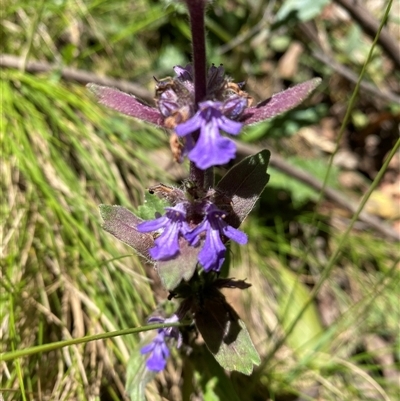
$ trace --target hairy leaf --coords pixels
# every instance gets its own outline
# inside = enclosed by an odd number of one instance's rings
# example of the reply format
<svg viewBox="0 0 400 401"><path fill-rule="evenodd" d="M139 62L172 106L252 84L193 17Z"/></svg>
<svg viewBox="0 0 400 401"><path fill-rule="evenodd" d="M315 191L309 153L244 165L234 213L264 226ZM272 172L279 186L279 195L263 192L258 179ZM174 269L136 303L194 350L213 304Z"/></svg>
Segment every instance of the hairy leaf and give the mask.
<svg viewBox="0 0 400 401"><path fill-rule="evenodd" d="M103 226L104 230L105 230L123 242L131 247L140 255L151 261L151 258L148 251L153 245L154 240L152 235L140 233L136 230L136 226L143 221L143 220L135 215L124 207L116 205L99 205L101 215L104 221Z"/></svg>
<svg viewBox="0 0 400 401"><path fill-rule="evenodd" d="M201 334L208 348L220 365L225 369L230 371L234 370L249 375L253 372L253 364L258 365L260 362L260 358L254 346L244 323L239 317L233 309L226 301L224 296L218 290L214 289L205 295L205 299L200 299L194 309L195 321L196 326Z"/></svg>
<svg viewBox="0 0 400 401"><path fill-rule="evenodd" d="M247 157L230 169L217 185L217 191L219 191L230 200L232 210L226 218L226 222L233 227L237 228L250 212L254 206L256 202L269 180L269 176L266 171L269 163L270 153L267 149L262 151L252 156Z"/></svg>
<svg viewBox="0 0 400 401"><path fill-rule="evenodd" d="M172 291L177 287L182 280L189 281L192 277L196 268L198 260L198 254L201 248L201 245L196 247L190 246L185 239L181 238L179 240L180 252L179 256L171 260L165 261L158 261L156 264L157 271L163 285L167 290Z"/></svg>
<svg viewBox="0 0 400 401"><path fill-rule="evenodd" d="M115 89L109 87L101 86L94 84L88 84L87 87L97 98L100 103L108 107L121 113L161 127L163 126L163 118L157 109L143 104L133 96Z"/></svg>
<svg viewBox="0 0 400 401"><path fill-rule="evenodd" d="M234 387L230 378L223 369L216 361L212 354L208 350L205 345L194 349L190 356L190 360L196 370L201 378L199 381L204 397L204 401L239 401L241 400Z"/></svg>
<svg viewBox="0 0 400 401"><path fill-rule="evenodd" d="M242 122L247 125L263 121L274 117L287 111L292 109L302 103L321 82L321 78L314 78L314 79L304 82L274 95L270 98L261 102L255 106L247 109L241 119Z"/></svg>

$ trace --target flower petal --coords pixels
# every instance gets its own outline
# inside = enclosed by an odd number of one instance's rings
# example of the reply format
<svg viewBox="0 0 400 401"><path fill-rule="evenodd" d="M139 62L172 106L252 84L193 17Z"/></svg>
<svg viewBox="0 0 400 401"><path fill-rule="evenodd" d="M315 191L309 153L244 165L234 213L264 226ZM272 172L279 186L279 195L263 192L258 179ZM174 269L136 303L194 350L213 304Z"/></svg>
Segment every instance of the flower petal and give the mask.
<svg viewBox="0 0 400 401"><path fill-rule="evenodd" d="M167 260L175 257L180 252L179 243L179 237L190 230L186 221L186 205L183 203L179 203L172 207L165 208L166 214L163 216L153 220L144 222L137 226L137 230L141 232L158 231L156 230L164 229L163 230L159 237L154 240L154 247L149 250L151 257L155 260Z"/></svg>
<svg viewBox="0 0 400 401"><path fill-rule="evenodd" d="M202 223L199 224L196 228L189 232L185 234L185 237L191 246L196 246L199 241L199 236L202 232L207 230L209 225L209 224L206 218Z"/></svg>
<svg viewBox="0 0 400 401"><path fill-rule="evenodd" d="M238 243L242 245L246 244L248 242L248 238L246 234L243 232L233 227L228 225L225 222L226 226L222 228L222 232L225 236Z"/></svg>
<svg viewBox="0 0 400 401"><path fill-rule="evenodd" d="M150 354L146 362L147 369L158 372L164 369L166 365L166 361L170 354L170 352L166 342L166 338L173 338L177 341L178 349L182 342L182 337L178 327L169 327L158 329L158 333L151 343L144 346L140 351L142 355L144 354L151 353ZM154 323L170 323L179 321L179 317L174 313L170 318L167 319L157 315L149 318L147 322Z"/></svg>
<svg viewBox="0 0 400 401"><path fill-rule="evenodd" d="M246 108L247 104L247 99L240 96L236 96L234 95L230 97L223 103L222 112L225 116L231 119L235 119L239 118Z"/></svg>
<svg viewBox="0 0 400 401"><path fill-rule="evenodd" d="M164 342L161 343L156 345L156 346L153 352L147 360L146 365L149 370L157 372L164 370L167 362L167 360L166 360L169 356L169 350L167 346Z"/></svg>
<svg viewBox="0 0 400 401"><path fill-rule="evenodd" d="M219 271L225 258L226 249L220 237L218 230L210 229L207 233L205 242L203 247L199 255L199 261L203 267L206 272L211 271L209 270Z"/></svg>
<svg viewBox="0 0 400 401"><path fill-rule="evenodd" d="M168 347L165 342L165 334L163 330L160 330L157 335L151 343L145 346L141 350L141 354L151 353L146 362L147 368L152 371L158 372L164 369L166 365L166 360L170 354Z"/></svg>
<svg viewBox="0 0 400 401"><path fill-rule="evenodd" d="M218 129L214 127L213 128L201 130L200 136L194 148L188 154L188 158L195 163L197 167L203 170L216 165L226 164L235 157L236 151L236 146L230 139L220 136Z"/></svg>
<svg viewBox="0 0 400 401"><path fill-rule="evenodd" d="M238 135L240 132L242 128L243 124L229 119L224 116L220 116L222 118L218 119L218 127L229 134L234 135Z"/></svg>
<svg viewBox="0 0 400 401"><path fill-rule="evenodd" d="M152 352L155 347L156 346L154 342L152 342L148 344L141 348L140 352L142 353L140 354L145 354L151 352Z"/></svg>
<svg viewBox="0 0 400 401"><path fill-rule="evenodd" d="M193 68L191 64L188 64L184 67L178 65L174 67L173 66L174 71L179 79L183 81L193 81Z"/></svg>
<svg viewBox="0 0 400 401"><path fill-rule="evenodd" d="M153 220L145 221L137 225L137 227L136 227L138 231L144 233L149 232L156 231L162 228L167 224L168 220L168 219L165 215L163 216Z"/></svg>
<svg viewBox="0 0 400 401"><path fill-rule="evenodd" d="M149 252L153 259L158 260L166 260L175 257L179 252L179 242L178 242L180 230L180 225L176 223L169 223L165 228L163 232L155 241L155 247L151 248Z"/></svg>
<svg viewBox="0 0 400 401"><path fill-rule="evenodd" d="M201 118L199 113L196 113L193 117L185 122L178 125L175 129L176 134L179 136L185 136L194 132L202 126L203 122L202 118Z"/></svg>

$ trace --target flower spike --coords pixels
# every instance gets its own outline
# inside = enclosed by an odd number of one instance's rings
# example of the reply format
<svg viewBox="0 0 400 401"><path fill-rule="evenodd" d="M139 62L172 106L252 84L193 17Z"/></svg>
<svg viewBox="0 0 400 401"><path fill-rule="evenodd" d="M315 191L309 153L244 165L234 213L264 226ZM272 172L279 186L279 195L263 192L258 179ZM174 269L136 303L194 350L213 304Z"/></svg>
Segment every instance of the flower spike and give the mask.
<svg viewBox="0 0 400 401"><path fill-rule="evenodd" d="M192 36L193 63L185 66L174 65L175 78L155 79L155 107L148 106L135 97L115 89L89 84L88 88L94 93L100 103L124 114L170 130L170 147L175 161L182 162L185 155L190 161L189 177L179 189L159 184L149 188L149 192L160 197L165 210L162 216L158 212L160 203L150 201L141 215L157 216L152 220L144 221L121 206L100 205L105 230L135 249L138 253L154 264L162 285L169 293L168 300L182 300L175 314L168 318L153 316L147 321L157 323L187 322L190 327L184 331L185 339L193 343L191 333L194 326L201 335L208 349L224 369L237 371L250 375L254 366L260 364L260 359L244 323L226 300L220 289L225 288L247 289L250 285L244 281L218 277L226 256L226 243L230 240L242 245L247 243L248 236L238 229L257 201L269 179L267 170L271 152L264 150L245 158L230 169L215 186L213 166L225 164L234 159L236 154L236 144L228 135L238 135L245 125L251 125L274 117L299 105L322 81L318 78L299 84L253 106L253 99L243 90L244 82L236 83L226 76L224 67L212 65L207 69L205 33L205 11L208 0L183 0L187 5ZM172 340L180 347L183 338L178 327L159 328L154 339L139 351L146 357L146 369L155 373L166 368ZM151 375L144 369L139 369L143 376L136 381ZM146 384L141 380L142 389Z"/></svg>

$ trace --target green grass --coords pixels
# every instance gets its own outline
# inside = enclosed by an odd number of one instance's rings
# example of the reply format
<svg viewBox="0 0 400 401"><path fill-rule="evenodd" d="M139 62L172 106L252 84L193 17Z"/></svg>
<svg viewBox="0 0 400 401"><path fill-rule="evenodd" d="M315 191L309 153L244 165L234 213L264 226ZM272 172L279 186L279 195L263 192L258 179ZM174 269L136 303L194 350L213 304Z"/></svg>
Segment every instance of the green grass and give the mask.
<svg viewBox="0 0 400 401"><path fill-rule="evenodd" d="M142 326L159 301L164 302L168 294L158 284L152 266L148 266L128 248L102 230L98 204L119 204L133 210L141 204L146 187L157 182L174 183L174 176L154 161L168 145L166 133L99 107L83 86L62 81L57 73L32 75L21 70L2 69L1 89L1 224L2 228L0 298L1 352L21 351L63 340ZM398 324L400 317L398 291L400 282L398 246L370 231L352 230L342 243L344 230L334 224L323 210L307 209L303 201L314 201L314 194L296 192L291 203L270 200L281 191L303 191L297 184L281 186L278 179L262 198L260 205L243 227L250 237L249 247L232 247L231 277L246 278L253 286L245 292L227 291L227 297L245 321L263 362L249 378L233 372L228 380L219 366L196 349L190 357L176 352L165 370L145 389L149 400L181 400L193 391L199 399L224 401L224 386L232 385L240 400L292 400L298 395L310 400L395 400L398 395L399 356ZM115 1L5 2L3 14L1 51L37 60L46 60L134 81L152 90L152 76L172 75L168 67L187 60L190 54L187 20L179 3L141 1L135 2ZM138 351L148 333L136 333L66 347L0 362L1 382L0 394L7 400L124 400L127 374L143 361ZM277 37L284 36L289 44L295 34L290 27L282 32L266 30L273 47L259 46L255 36L222 55L221 47L256 24L265 5L241 1L230 4L217 1L207 17L209 53L216 64L222 62L236 80L251 76L256 97L262 98L267 74L262 61L271 58L276 68ZM323 72L329 78L329 73L306 56L300 60L297 82ZM304 313L302 309L319 281L321 287ZM282 84L275 76L267 81L271 90L279 90ZM317 159L318 172L327 170L328 159ZM299 165L310 165L309 160L298 153ZM261 147L266 137L257 135ZM364 110L360 101L354 107ZM291 327L300 312L302 317Z"/></svg>

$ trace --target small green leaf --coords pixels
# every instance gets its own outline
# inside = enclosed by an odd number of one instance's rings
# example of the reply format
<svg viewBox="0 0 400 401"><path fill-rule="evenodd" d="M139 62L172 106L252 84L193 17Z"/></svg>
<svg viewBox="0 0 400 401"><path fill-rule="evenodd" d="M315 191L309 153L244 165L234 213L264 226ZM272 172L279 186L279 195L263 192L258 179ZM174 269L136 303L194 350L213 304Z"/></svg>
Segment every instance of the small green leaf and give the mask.
<svg viewBox="0 0 400 401"><path fill-rule="evenodd" d="M266 171L269 163L270 153L267 149L262 151L254 155L247 157L230 169L218 183L217 188L223 195L231 199L231 204L233 213L229 214L226 219L227 223L235 228L239 227L241 223L246 217L250 213L269 180L269 175Z"/></svg>
<svg viewBox="0 0 400 401"><path fill-rule="evenodd" d="M224 296L216 289L210 290L206 297L201 300L195 311L195 323L205 342L208 348L220 365L225 369L229 371L235 370L244 374L249 375L253 372L253 364L258 365L260 362L260 358L254 346L244 323L238 316L231 306L227 303Z"/></svg>
<svg viewBox="0 0 400 401"><path fill-rule="evenodd" d="M180 252L179 256L171 260L165 261L159 261L155 264L162 283L165 288L170 291L174 290L182 280L189 281L192 277L196 268L198 260L198 254L201 248L201 245L196 247L190 246L185 239L181 238L179 240Z"/></svg>
<svg viewBox="0 0 400 401"><path fill-rule="evenodd" d="M151 247L153 247L154 242L153 235L141 233L136 230L136 226L143 221L143 220L135 215L124 207L116 205L100 205L99 207L101 215L104 221L103 225L103 229L134 249L138 254L149 260L152 260L148 252Z"/></svg>
<svg viewBox="0 0 400 401"><path fill-rule="evenodd" d="M137 210L138 216L144 220L151 220L155 218L155 214L160 213L161 215L165 214L165 207L170 206L165 199L161 199L155 195L147 192L146 191L145 196L144 204L139 206Z"/></svg>

